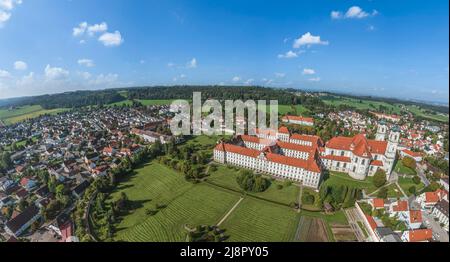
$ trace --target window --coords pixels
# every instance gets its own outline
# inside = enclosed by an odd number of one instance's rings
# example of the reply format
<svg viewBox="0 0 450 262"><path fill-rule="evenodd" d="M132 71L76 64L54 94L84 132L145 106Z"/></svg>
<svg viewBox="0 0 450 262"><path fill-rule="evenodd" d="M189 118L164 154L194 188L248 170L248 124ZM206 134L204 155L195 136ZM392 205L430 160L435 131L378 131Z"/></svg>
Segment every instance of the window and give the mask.
<svg viewBox="0 0 450 262"><path fill-rule="evenodd" d="M344 156L345 154L345 152L343 151L341 151L341 156Z"/></svg>

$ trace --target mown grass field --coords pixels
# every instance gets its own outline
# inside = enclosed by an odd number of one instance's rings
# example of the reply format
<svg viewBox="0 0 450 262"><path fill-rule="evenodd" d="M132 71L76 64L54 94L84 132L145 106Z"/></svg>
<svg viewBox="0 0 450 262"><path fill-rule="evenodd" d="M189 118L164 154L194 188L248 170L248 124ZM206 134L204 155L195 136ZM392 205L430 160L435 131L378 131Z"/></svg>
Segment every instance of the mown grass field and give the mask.
<svg viewBox="0 0 450 262"><path fill-rule="evenodd" d="M394 168L395 172L399 173L400 174L410 175L413 176L417 174L416 170L414 170L408 167L404 166L401 160L398 160L395 167Z"/></svg>
<svg viewBox="0 0 450 262"><path fill-rule="evenodd" d="M184 241L186 236L186 231L183 226L187 224L194 225L204 224L211 225L216 224L223 216L239 199L239 195L217 189L205 184L199 184L195 185L185 181L183 176L169 168L155 162L153 162L137 170L136 174L131 176L126 182L120 184L117 190L112 195L113 199L119 198L120 192L125 192L131 201L139 203L140 207L124 217L122 221L116 225L116 231L115 239L121 241ZM153 208L156 203L162 203L168 206L153 216L146 215L146 209Z"/></svg>
<svg viewBox="0 0 450 262"><path fill-rule="evenodd" d="M274 204L264 201L251 198L245 198L240 204L220 227L226 229L226 234L230 236L229 241L238 242L254 242L293 241L298 223L299 217L298 213L289 208Z"/></svg>
<svg viewBox="0 0 450 262"><path fill-rule="evenodd" d="M367 177L365 181L358 180L351 178L348 174L344 173L334 172L330 172L329 178L324 181L324 183L331 185L345 185L355 187L362 189L365 189L367 194L369 194L373 192L377 189L373 183L372 178L373 177Z"/></svg>
<svg viewBox="0 0 450 262"><path fill-rule="evenodd" d="M409 196L413 195L409 192L409 188L413 186L417 187L416 188L416 192L420 192L424 187L424 184L421 182L417 185L413 182L412 177L399 177L398 182L399 185L408 196Z"/></svg>
<svg viewBox="0 0 450 262"><path fill-rule="evenodd" d="M297 201L299 194L299 187L293 184L288 186L287 187L283 181L272 181L270 187L266 191L257 193L247 193L247 194L272 201L288 205L293 202ZM220 165L215 172L211 172L207 181L233 190L240 191L242 190L236 181L239 169L231 167ZM282 186L282 188L278 189L278 185Z"/></svg>
<svg viewBox="0 0 450 262"><path fill-rule="evenodd" d="M35 118L45 114L56 114L68 110L60 108L56 109L44 109L38 105L34 105L32 106L24 106L10 110L8 109L0 109L0 119L4 124L8 125L13 124L29 119Z"/></svg>

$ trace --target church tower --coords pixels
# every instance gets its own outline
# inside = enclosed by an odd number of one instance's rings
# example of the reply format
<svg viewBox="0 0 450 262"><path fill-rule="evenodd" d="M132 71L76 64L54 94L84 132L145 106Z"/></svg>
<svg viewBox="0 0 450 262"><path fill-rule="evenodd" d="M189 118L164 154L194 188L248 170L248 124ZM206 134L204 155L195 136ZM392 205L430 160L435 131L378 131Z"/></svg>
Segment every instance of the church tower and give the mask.
<svg viewBox="0 0 450 262"><path fill-rule="evenodd" d="M385 141L386 137L387 127L385 122L384 121L380 121L378 125L377 131L376 135L375 140L380 141Z"/></svg>
<svg viewBox="0 0 450 262"><path fill-rule="evenodd" d="M385 169L388 175L391 173L395 160L398 146L400 138L400 131L398 127L393 127L393 128L389 134L389 137L387 143L387 148L385 154L386 158Z"/></svg>

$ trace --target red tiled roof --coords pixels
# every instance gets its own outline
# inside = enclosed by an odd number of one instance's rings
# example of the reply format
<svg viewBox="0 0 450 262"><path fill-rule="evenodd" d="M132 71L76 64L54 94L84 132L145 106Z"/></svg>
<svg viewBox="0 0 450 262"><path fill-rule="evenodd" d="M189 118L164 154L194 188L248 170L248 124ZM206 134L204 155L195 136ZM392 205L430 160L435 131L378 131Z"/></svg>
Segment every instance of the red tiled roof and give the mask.
<svg viewBox="0 0 450 262"><path fill-rule="evenodd" d="M314 145L320 145L322 141L320 137L316 136L306 135L296 134L292 134L290 138L290 139L306 141L310 142Z"/></svg>
<svg viewBox="0 0 450 262"><path fill-rule="evenodd" d="M375 166L383 166L383 165L382 161L378 160L375 160L371 161L370 165Z"/></svg>
<svg viewBox="0 0 450 262"><path fill-rule="evenodd" d="M355 154L362 157L370 157L370 153L380 154L384 154L386 150L387 146L387 142L383 141L368 140L362 133L351 138L349 137L335 137L330 140L326 145L326 147L334 149L342 150L351 151Z"/></svg>
<svg viewBox="0 0 450 262"><path fill-rule="evenodd" d="M406 201L397 201L397 205L395 206L393 206L393 210L397 212L407 211L408 209L408 202Z"/></svg>
<svg viewBox="0 0 450 262"><path fill-rule="evenodd" d="M283 126L279 128L278 132L280 133L289 134L289 131L287 127Z"/></svg>
<svg viewBox="0 0 450 262"><path fill-rule="evenodd" d="M384 199L376 198L372 200L373 204L374 207L377 208L383 208L384 206Z"/></svg>
<svg viewBox="0 0 450 262"><path fill-rule="evenodd" d="M411 210L410 213L410 222L413 223L421 223L422 221L422 212L419 210Z"/></svg>
<svg viewBox="0 0 450 262"><path fill-rule="evenodd" d="M255 158L259 156L260 154L261 153L257 150L252 149L244 147L234 145L230 144L220 143L222 144L218 144L215 149L217 150L229 152L243 155Z"/></svg>
<svg viewBox="0 0 450 262"><path fill-rule="evenodd" d="M293 121L291 120L296 121L301 121L305 122L314 123L314 119L313 118L298 116L294 116L288 115L281 118L284 120Z"/></svg>
<svg viewBox="0 0 450 262"><path fill-rule="evenodd" d="M433 233L431 229L419 229L417 230L413 230L409 231L409 241L412 242L417 242L426 241L432 239L432 233Z"/></svg>
<svg viewBox="0 0 450 262"><path fill-rule="evenodd" d="M277 154L270 153L266 153L266 157L269 161L290 166L292 166L305 169L313 172L320 173L321 171L314 159L312 157L310 160L306 160L294 158L289 157Z"/></svg>
<svg viewBox="0 0 450 262"><path fill-rule="evenodd" d="M239 137L244 141L254 143L266 145L270 145L271 143L275 143L271 140L267 139L262 139L255 136L245 135L240 135Z"/></svg>
<svg viewBox="0 0 450 262"><path fill-rule="evenodd" d="M367 220L368 220L369 224L372 229L373 230L374 230L378 227L375 221L372 216L365 215Z"/></svg>
<svg viewBox="0 0 450 262"><path fill-rule="evenodd" d="M344 162L350 163L351 161L352 160L348 157L342 156L331 155L328 155L320 157L323 159L331 160L335 161Z"/></svg>
<svg viewBox="0 0 450 262"><path fill-rule="evenodd" d="M441 190L438 190L434 192L425 192L425 201L428 203L436 203L440 200L440 196Z"/></svg>
<svg viewBox="0 0 450 262"><path fill-rule="evenodd" d="M422 157L422 154L418 152L414 152L410 150L406 149L405 149L401 151L405 152L404 153L415 158L416 157Z"/></svg>
<svg viewBox="0 0 450 262"><path fill-rule="evenodd" d="M310 154L312 150L313 151L316 149L312 146L308 146L300 145L292 143L288 143L280 141L278 141L277 144L280 148L288 149L296 151L305 152L309 152Z"/></svg>

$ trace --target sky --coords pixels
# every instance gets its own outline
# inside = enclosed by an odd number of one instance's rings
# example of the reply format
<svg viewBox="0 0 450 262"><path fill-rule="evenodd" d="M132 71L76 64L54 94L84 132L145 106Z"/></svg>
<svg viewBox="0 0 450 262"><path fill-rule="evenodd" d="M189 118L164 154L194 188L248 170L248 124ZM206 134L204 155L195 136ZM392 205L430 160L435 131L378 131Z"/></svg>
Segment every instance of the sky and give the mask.
<svg viewBox="0 0 450 262"><path fill-rule="evenodd" d="M277 1L235 0L132 0L0 0L0 98L18 97L78 90L149 85L255 85L391 97L448 103L449 87L449 0L422 1L412 0L354 0Z"/></svg>

